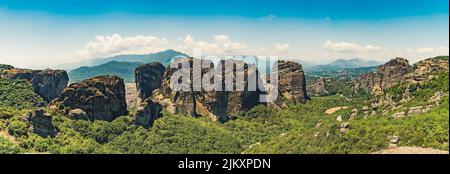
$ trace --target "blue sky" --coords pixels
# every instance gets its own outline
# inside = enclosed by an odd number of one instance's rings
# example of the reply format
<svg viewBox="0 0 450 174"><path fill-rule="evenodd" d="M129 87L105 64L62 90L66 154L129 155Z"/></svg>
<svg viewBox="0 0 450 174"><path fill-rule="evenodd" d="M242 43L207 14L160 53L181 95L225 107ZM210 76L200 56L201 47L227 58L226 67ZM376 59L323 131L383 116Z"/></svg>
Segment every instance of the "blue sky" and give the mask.
<svg viewBox="0 0 450 174"><path fill-rule="evenodd" d="M59 0L0 0L0 63L9 63L17 66L32 67L51 66L67 62L74 62L84 59L130 53L141 54L171 48L190 53L193 47L201 47L205 54L229 55L234 54L274 55L292 59L297 59L321 63L328 62L337 58L348 58L359 57L377 60L387 60L396 56L406 57L414 61L423 58L448 53L449 31L448 19L449 15L449 0L345 0L341 1L327 0L302 1L276 0L245 1L241 0L189 1L176 0L156 1L141 1L137 0L119 1L93 0L89 1Z"/></svg>
<svg viewBox="0 0 450 174"><path fill-rule="evenodd" d="M0 0L1 4L13 10L33 10L44 11L56 14L73 15L88 15L105 13L119 11L142 14L183 15L198 15L202 16L217 15L226 15L252 17L260 17L269 14L278 14L276 16L306 18L321 18L332 15L334 19L379 19L397 17L427 15L433 14L448 13L448 0L344 0L340 1L332 0L264 0L254 1L232 0L161 0L157 1L151 0L72 0L36 0L32 3L28 0Z"/></svg>

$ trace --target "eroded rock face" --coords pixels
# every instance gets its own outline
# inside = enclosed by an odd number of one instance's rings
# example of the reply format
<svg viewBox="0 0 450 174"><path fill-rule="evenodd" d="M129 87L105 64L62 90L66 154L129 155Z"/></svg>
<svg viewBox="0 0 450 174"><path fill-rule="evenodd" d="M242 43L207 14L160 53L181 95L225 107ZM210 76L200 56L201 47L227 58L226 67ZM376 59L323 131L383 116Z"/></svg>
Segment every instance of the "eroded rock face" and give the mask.
<svg viewBox="0 0 450 174"><path fill-rule="evenodd" d="M405 75L412 72L413 68L409 64L408 60L401 58L396 58L391 60L385 64L378 67L376 73L369 73L361 74L359 79L355 83L355 92L361 89L367 92L375 95L379 95L383 94L383 91L388 88L396 85L402 82Z"/></svg>
<svg viewBox="0 0 450 174"><path fill-rule="evenodd" d="M138 66L135 70L135 78L136 86L138 90L139 94L139 96L142 101L151 96L153 91L154 90L160 87L162 80L164 74L165 68L161 63L154 62L152 63L145 64Z"/></svg>
<svg viewBox="0 0 450 174"><path fill-rule="evenodd" d="M299 102L303 103L310 99L307 94L306 86L306 82L304 72L301 65L297 63L289 61L279 61L274 64L272 73L278 70L278 87L280 95L290 101L298 103Z"/></svg>
<svg viewBox="0 0 450 174"><path fill-rule="evenodd" d="M209 67L203 67L200 73L202 77L209 77L211 83L208 85L214 90L205 90L205 88L201 88L200 90L194 90L193 83L199 83L193 81L193 75L192 68L188 69L181 69L181 67L167 67L161 87L161 88L157 90L152 98L163 103L163 106L167 106L174 109L176 113L185 114L194 116L201 115L207 116L215 121L226 121L229 115L237 114L240 111L248 110L258 104L260 91L257 87L255 90L248 90L249 76L258 74L255 66L250 66L242 61L233 61L227 62L235 65L233 71L226 71L224 61L219 61L217 68L214 68L214 64L208 60L200 60ZM174 91L171 87L171 79L175 71L179 71L178 70L187 72L191 74L190 82L184 85L190 90ZM233 83L236 79L239 75L243 75L243 81L233 86L234 88L228 91L225 86L226 83ZM177 61L179 64L186 63L190 64L190 67L193 67L193 58L189 58L187 59L181 59ZM241 65L245 71L236 74L236 67L240 67ZM215 90L216 86L221 86L222 91ZM244 88L241 90L236 90L238 85ZM215 79L222 79L218 82L214 82ZM171 99L169 104L167 99Z"/></svg>
<svg viewBox="0 0 450 174"><path fill-rule="evenodd" d="M60 70L55 70L45 69L47 70L38 71L34 73L34 76L31 81L35 92L41 96L45 101L50 102L54 99L58 97L61 93L67 86L69 79L67 74L66 71Z"/></svg>
<svg viewBox="0 0 450 174"><path fill-rule="evenodd" d="M85 112L90 120L100 120L111 121L119 116L128 114L125 98L125 88L123 80L119 77L115 76L98 76L83 81L79 83L74 83L68 86L59 97L54 100L50 105L57 106L55 107L67 114L76 109L80 109Z"/></svg>
<svg viewBox="0 0 450 174"><path fill-rule="evenodd" d="M445 72L449 70L449 66L448 57L439 57L435 58L431 58L420 61L416 63L412 66L409 65L408 60L401 58L396 58L391 60L385 64L379 66L376 73L371 73L361 74L360 78L354 82L355 91L362 90L377 96L383 95L384 91L389 88L398 84L404 84L408 85L418 83L422 83L427 81L433 78L433 73L440 72Z"/></svg>
<svg viewBox="0 0 450 174"><path fill-rule="evenodd" d="M321 78L317 80L316 80L313 85L309 86L308 90L309 94L315 95L317 96L324 95L328 94L328 91L326 89L326 80L325 78Z"/></svg>
<svg viewBox="0 0 450 174"><path fill-rule="evenodd" d="M398 84L401 82L403 76L408 73L412 71L412 67L409 65L409 61L403 58L397 58L399 57L396 58L391 60L385 64L384 65L380 65L377 70L377 75L380 79L380 85L382 89L385 89Z"/></svg>
<svg viewBox="0 0 450 174"><path fill-rule="evenodd" d="M43 137L48 137L48 136L52 137L56 136L57 132L55 127L53 124L52 120L52 116L50 114L43 112L45 111L41 109L30 112L23 115L23 118L31 124L30 129L31 130L35 133Z"/></svg>
<svg viewBox="0 0 450 174"><path fill-rule="evenodd" d="M66 71L62 70L53 70L49 69L41 70L17 69L10 66L4 66L4 68L0 69L0 76L5 78L20 79L29 81L32 85L35 92L43 98L46 102L50 102L54 99L59 96L59 95L67 86L69 79Z"/></svg>
<svg viewBox="0 0 450 174"><path fill-rule="evenodd" d="M152 126L154 121L161 116L161 113L162 107L159 103L155 102L154 102L149 98L144 101L141 104L137 109L135 116L135 124L138 125L145 127L143 128L148 128Z"/></svg>

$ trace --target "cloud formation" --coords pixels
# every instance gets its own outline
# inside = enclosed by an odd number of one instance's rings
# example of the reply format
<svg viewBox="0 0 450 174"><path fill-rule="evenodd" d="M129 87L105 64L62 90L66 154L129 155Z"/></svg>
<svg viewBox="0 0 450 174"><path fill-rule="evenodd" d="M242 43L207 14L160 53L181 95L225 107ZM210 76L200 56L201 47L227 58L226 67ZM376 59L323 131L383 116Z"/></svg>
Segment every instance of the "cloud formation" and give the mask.
<svg viewBox="0 0 450 174"><path fill-rule="evenodd" d="M431 47L425 47L416 49L416 52L424 54L442 55L448 55L449 53L449 48L447 47L442 46L437 48Z"/></svg>
<svg viewBox="0 0 450 174"><path fill-rule="evenodd" d="M379 46L372 45L362 46L358 44L349 42L333 42L328 40L328 41L325 42L323 48L327 50L327 51L341 53L348 54L363 53L372 52L376 52L381 50L381 47Z"/></svg>
<svg viewBox="0 0 450 174"><path fill-rule="evenodd" d="M239 42L234 42L226 35L215 35L213 38L213 42L209 43L205 41L195 41L195 40L191 35L187 35L183 40L182 38L183 44L184 45L178 46L179 50L184 52L191 53L195 47L201 49L203 54L218 55L225 55L242 54L248 52L249 49L247 45Z"/></svg>
<svg viewBox="0 0 450 174"><path fill-rule="evenodd" d="M104 57L122 54L144 54L146 53L160 51L164 49L163 46L168 43L168 40L164 38L160 38L153 36L144 36L140 35L131 37L123 37L118 34L114 34L110 36L102 36L104 35L95 36L95 40L91 41L85 45L84 49L76 51L76 53L79 57L86 58L100 57Z"/></svg>
<svg viewBox="0 0 450 174"><path fill-rule="evenodd" d="M288 44L287 44L276 43L272 45L276 48L276 52L280 54L284 54L288 52L290 47L290 45Z"/></svg>

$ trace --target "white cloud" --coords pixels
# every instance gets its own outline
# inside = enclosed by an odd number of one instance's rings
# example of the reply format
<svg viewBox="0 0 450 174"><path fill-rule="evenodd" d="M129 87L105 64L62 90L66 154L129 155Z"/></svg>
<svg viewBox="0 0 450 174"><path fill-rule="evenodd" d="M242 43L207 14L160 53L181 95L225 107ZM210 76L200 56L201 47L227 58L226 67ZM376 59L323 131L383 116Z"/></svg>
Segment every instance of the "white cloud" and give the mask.
<svg viewBox="0 0 450 174"><path fill-rule="evenodd" d="M373 45L362 46L358 44L349 42L338 42L340 43L330 41L326 41L323 47L325 49L332 52L345 53L349 54L356 53L361 53L376 52L381 50L381 47Z"/></svg>
<svg viewBox="0 0 450 174"><path fill-rule="evenodd" d="M284 54L288 52L289 51L290 45L288 44L287 44L276 43L272 45L275 47L277 53L282 54Z"/></svg>
<svg viewBox="0 0 450 174"><path fill-rule="evenodd" d="M182 41L183 41L183 45L179 46L178 49L184 52L188 53L192 53L193 49L197 48L201 49L203 54L216 55L224 55L241 54L245 53L249 50L247 45L242 43L237 42L233 42L227 35L216 35L212 38L214 38L214 42L210 43L203 41L195 41L195 40L191 35L187 35Z"/></svg>
<svg viewBox="0 0 450 174"><path fill-rule="evenodd" d="M432 47L428 47L418 48L416 50L417 53L427 54L438 55L448 55L449 53L449 48L447 47L441 46L436 48Z"/></svg>
<svg viewBox="0 0 450 174"><path fill-rule="evenodd" d="M419 53L432 53L436 50L432 47L426 47L424 48L418 48L417 51Z"/></svg>
<svg viewBox="0 0 450 174"><path fill-rule="evenodd" d="M230 55L250 55L273 56L278 56L285 55L290 52L290 45L286 43L273 43L270 48L251 48L246 44L241 42L237 42L233 40L227 35L222 34L213 36L211 41L200 41L195 39L190 35L185 36L184 38L180 38L181 43L171 43L170 45L168 40L162 37L150 36L144 36L140 35L131 37L123 37L117 33L110 36L96 36L95 39L87 43L83 49L75 52L79 58L90 58L105 57L123 54L145 54L152 53L172 48L191 55L193 54L194 49L200 49L203 55L225 56Z"/></svg>
<svg viewBox="0 0 450 174"><path fill-rule="evenodd" d="M449 55L449 48L447 47L442 46L438 48L437 49L436 53L439 55Z"/></svg>
<svg viewBox="0 0 450 174"><path fill-rule="evenodd" d="M95 40L90 42L85 45L84 49L75 52L80 57L85 58L104 57L116 55L121 54L144 54L163 50L163 45L167 44L168 40L164 38L160 38L153 36L144 36L140 35L131 37L123 37L118 34L114 34L110 36L105 36L101 35L99 36L95 36Z"/></svg>

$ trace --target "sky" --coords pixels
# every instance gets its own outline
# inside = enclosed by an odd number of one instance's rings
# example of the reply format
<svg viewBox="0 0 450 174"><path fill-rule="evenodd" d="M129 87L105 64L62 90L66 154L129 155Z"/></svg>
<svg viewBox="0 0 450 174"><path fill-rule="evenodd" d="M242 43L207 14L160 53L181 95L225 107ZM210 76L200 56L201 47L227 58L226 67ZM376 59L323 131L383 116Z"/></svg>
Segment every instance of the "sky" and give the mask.
<svg viewBox="0 0 450 174"><path fill-rule="evenodd" d="M60 64L123 54L146 54L173 48L191 55L193 48L201 48L204 55L242 55L277 56L287 59L308 61L315 63L326 63L339 58L347 59L356 58L385 61L397 57L406 57L412 62L433 56L449 54L449 0L443 0L314 0L305 1L297 0L262 0L258 1L230 0L176 0L154 1L130 0L126 1L112 0L108 1L104 0L76 1L72 0L0 0L0 63L13 65L17 67L34 68L56 67Z"/></svg>

